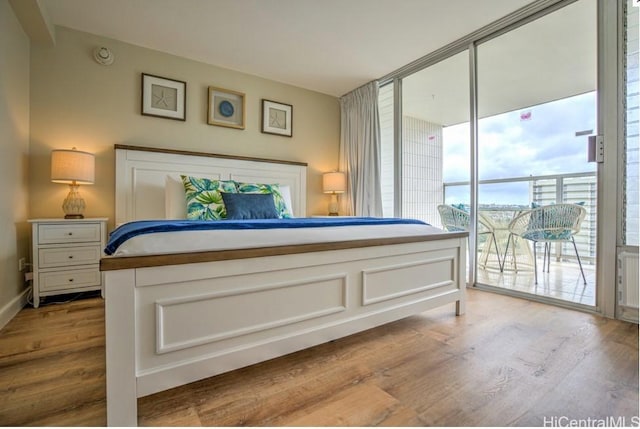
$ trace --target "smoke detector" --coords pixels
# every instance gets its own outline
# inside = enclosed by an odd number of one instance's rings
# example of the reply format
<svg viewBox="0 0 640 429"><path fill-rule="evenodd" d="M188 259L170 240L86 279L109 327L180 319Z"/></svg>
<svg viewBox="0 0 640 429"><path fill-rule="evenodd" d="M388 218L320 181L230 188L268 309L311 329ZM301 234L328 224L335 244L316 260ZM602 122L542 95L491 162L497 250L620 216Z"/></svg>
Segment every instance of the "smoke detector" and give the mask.
<svg viewBox="0 0 640 429"><path fill-rule="evenodd" d="M114 57L112 53L108 48L104 47L98 47L94 49L93 54L94 58L99 64L107 66L112 64L114 61Z"/></svg>

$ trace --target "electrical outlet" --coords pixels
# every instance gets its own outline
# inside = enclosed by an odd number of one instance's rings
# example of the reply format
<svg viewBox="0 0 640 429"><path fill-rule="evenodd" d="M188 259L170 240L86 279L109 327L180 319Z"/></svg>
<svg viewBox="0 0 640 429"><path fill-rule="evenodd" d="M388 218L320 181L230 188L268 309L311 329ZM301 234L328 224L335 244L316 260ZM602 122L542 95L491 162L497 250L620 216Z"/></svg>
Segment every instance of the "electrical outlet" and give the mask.
<svg viewBox="0 0 640 429"><path fill-rule="evenodd" d="M22 258L20 258L18 262L18 268L20 272L24 271L26 267L26 258L24 257Z"/></svg>

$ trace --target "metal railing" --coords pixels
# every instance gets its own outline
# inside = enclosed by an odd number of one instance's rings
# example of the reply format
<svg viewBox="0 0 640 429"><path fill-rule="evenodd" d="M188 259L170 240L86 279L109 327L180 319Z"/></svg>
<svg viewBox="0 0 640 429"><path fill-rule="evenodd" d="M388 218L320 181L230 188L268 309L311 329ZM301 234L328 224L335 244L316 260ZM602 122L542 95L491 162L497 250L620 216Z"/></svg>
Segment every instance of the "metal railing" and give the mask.
<svg viewBox="0 0 640 429"><path fill-rule="evenodd" d="M588 211L579 234L575 238L577 247L581 257L586 263L595 263L596 241L597 197L596 193L597 183L595 171L578 173L515 177L500 179L479 180L479 200L481 209L489 209L499 207L520 207L524 205L511 202L498 202L502 197L504 201L504 192L500 195L504 188L511 188L510 193L517 192L520 186L520 192L524 191L523 185L527 183L528 200L527 207L532 203L543 205L558 203L580 203ZM471 186L467 180L460 182L443 182L443 202L452 203L447 199L456 188ZM555 256L559 259L572 260L576 257L573 249L564 244L556 246ZM455 201L459 203L468 203L468 201Z"/></svg>

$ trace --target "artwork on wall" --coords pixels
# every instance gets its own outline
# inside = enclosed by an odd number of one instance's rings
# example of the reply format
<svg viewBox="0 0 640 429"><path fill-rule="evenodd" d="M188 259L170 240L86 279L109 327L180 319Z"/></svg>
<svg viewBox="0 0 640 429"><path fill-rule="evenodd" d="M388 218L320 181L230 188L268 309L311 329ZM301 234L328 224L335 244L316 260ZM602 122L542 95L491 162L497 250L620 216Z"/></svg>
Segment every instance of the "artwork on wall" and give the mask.
<svg viewBox="0 0 640 429"><path fill-rule="evenodd" d="M262 133L274 134L283 136L292 137L292 105L277 102L264 99L262 101Z"/></svg>
<svg viewBox="0 0 640 429"><path fill-rule="evenodd" d="M141 114L144 115L186 121L186 82L166 78L142 73L142 91Z"/></svg>
<svg viewBox="0 0 640 429"><path fill-rule="evenodd" d="M208 124L241 129L245 129L245 94L240 92L214 87L208 87Z"/></svg>

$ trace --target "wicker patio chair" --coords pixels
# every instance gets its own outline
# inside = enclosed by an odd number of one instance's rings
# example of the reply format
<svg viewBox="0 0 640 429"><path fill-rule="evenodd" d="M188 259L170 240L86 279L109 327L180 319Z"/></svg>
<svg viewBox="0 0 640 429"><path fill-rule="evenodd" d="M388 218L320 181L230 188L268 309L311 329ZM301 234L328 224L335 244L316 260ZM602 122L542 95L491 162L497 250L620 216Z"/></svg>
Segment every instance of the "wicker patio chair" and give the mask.
<svg viewBox="0 0 640 429"><path fill-rule="evenodd" d="M470 219L469 213L463 210L454 207L450 205L439 205L438 209L443 227L446 231L469 231ZM481 214L479 215L478 230L478 235L488 234L490 241L488 245L490 249L492 243L494 245L500 271L502 271L502 264L492 223ZM486 267L486 259L484 263Z"/></svg>
<svg viewBox="0 0 640 429"><path fill-rule="evenodd" d="M507 242L503 259L506 258L510 243L516 236L533 242L534 274L535 281L537 285L537 269L536 246L539 241L545 243L543 262L543 272L545 263L547 263L547 271L550 262L551 244L557 242L572 242L585 285L586 280L574 237L580 230L582 222L586 215L586 209L580 205L563 203L539 207L522 213L514 218L510 223L508 228L510 233Z"/></svg>

